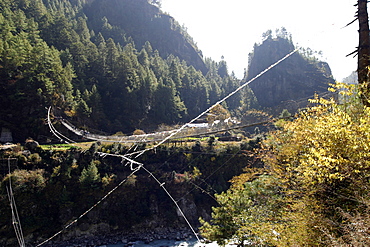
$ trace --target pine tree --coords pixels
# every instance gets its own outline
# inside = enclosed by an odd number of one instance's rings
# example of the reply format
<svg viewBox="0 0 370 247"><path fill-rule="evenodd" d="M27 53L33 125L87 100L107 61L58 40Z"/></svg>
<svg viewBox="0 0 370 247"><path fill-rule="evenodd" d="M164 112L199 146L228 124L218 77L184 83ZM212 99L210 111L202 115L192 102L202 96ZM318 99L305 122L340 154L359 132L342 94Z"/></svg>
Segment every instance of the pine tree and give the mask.
<svg viewBox="0 0 370 247"><path fill-rule="evenodd" d="M83 169L80 176L79 181L84 187L96 187L101 180L100 175L98 171L98 169L96 165L96 162L92 161L91 162L88 166L88 167Z"/></svg>

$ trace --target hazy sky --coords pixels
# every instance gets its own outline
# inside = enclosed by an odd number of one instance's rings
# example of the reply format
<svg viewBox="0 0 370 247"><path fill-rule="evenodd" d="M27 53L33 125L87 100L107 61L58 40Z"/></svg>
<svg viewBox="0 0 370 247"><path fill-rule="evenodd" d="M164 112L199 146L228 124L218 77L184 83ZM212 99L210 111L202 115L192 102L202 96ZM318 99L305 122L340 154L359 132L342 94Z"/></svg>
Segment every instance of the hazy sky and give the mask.
<svg viewBox="0 0 370 247"><path fill-rule="evenodd" d="M299 46L323 52L323 58L330 64L335 80L341 80L357 69L356 58L345 56L355 50L358 42L358 26L357 22L348 27L343 27L354 19L356 9L353 5L358 1L354 0L313 0L309 1L289 0L173 0L162 0L162 10L169 13L181 24L188 28L188 33L192 36L205 57L210 57L216 61L220 61L222 55L228 64L229 72L234 71L238 78L242 78L244 69L248 67L248 55L253 49L253 44L261 42L263 33L269 29L274 30L283 26L292 34L293 42Z"/></svg>

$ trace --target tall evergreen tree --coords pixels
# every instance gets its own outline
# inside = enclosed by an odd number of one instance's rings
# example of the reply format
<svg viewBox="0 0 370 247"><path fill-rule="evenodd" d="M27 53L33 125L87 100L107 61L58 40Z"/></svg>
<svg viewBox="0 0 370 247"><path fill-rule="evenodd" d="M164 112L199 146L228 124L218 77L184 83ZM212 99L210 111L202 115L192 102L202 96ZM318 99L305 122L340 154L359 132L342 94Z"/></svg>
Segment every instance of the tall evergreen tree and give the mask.
<svg viewBox="0 0 370 247"><path fill-rule="evenodd" d="M359 45L357 49L358 51L358 70L357 68L358 76L358 80L361 85L361 95L362 101L366 106L370 106L370 80L369 76L370 54L370 40L369 21L367 9L367 0L358 0L357 3L358 10L357 12L357 16L359 24Z"/></svg>

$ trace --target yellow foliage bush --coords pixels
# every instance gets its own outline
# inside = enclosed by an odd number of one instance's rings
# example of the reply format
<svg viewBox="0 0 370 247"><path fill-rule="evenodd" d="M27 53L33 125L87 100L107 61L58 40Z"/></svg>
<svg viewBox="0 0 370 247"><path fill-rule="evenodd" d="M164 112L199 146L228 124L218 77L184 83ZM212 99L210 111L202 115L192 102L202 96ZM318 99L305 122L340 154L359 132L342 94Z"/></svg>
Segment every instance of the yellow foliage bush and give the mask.
<svg viewBox="0 0 370 247"><path fill-rule="evenodd" d="M309 246L314 245L325 246L331 241L329 236L342 236L341 225L345 220L339 210L349 212L358 208L358 203L355 199L356 196L368 196L366 191L362 191L362 187L368 184L370 173L370 109L360 104L353 97L351 102L345 101L340 104L331 99L316 98L310 101L317 105L301 112L294 121L286 121L277 132L273 134L269 140L265 142L265 148L271 150L265 157L265 162L270 168L271 175L279 179L285 195L286 206L282 210L282 223L280 229L281 237L277 246L306 246L309 240ZM352 88L341 85L335 87L342 89L341 94L347 96L354 95Z"/></svg>
<svg viewBox="0 0 370 247"><path fill-rule="evenodd" d="M216 196L220 206L214 208L211 222L202 221L201 232L205 237L223 244L232 238L243 246L250 244L280 246L332 246L335 242L343 246L365 246L356 244L366 239L370 239L369 203L370 195L368 191L370 178L370 108L364 106L358 98L355 87L342 84L333 85L332 91L339 91L340 98L335 100L315 97L311 102L314 106L301 111L293 120L280 120L277 131L271 133L268 139L264 141L262 150L265 167L262 177L251 170L233 179L231 188L226 192Z"/></svg>

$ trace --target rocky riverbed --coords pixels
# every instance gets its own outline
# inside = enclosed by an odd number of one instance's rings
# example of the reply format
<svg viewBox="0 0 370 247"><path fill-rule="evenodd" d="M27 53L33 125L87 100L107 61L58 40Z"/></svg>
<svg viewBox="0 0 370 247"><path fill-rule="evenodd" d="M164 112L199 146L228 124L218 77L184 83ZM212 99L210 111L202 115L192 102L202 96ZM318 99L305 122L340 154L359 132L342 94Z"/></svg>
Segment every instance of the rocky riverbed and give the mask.
<svg viewBox="0 0 370 247"><path fill-rule="evenodd" d="M149 245L152 242L156 240L167 240L182 241L186 241L190 239L195 238L194 234L190 230L184 229L161 228L150 231L141 231L125 233L120 233L110 234L91 236L83 236L76 238L72 238L68 240L57 240L51 241L42 246L57 247L83 247L104 246L109 245L130 246L134 246L134 243L138 241Z"/></svg>

